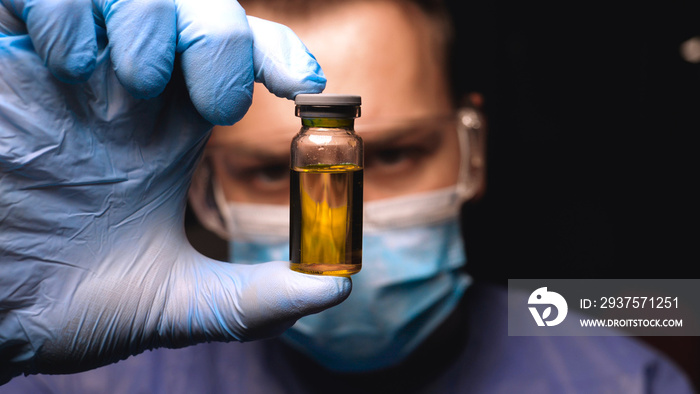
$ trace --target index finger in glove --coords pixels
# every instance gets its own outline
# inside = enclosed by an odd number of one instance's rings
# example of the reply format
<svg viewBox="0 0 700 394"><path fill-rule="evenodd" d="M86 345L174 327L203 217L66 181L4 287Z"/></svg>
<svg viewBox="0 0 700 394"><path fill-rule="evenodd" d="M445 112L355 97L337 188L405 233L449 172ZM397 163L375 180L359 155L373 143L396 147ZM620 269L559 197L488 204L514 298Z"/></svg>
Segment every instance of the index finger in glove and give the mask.
<svg viewBox="0 0 700 394"><path fill-rule="evenodd" d="M293 99L297 94L308 93L319 93L324 90L326 82L324 73L315 58L291 29L281 24L249 16L248 21L254 37L254 56L255 80L264 84L268 90L278 96Z"/></svg>
<svg viewBox="0 0 700 394"><path fill-rule="evenodd" d="M65 82L81 82L87 80L95 69L97 52L97 44L91 0L55 0L51 1L31 0L24 1L2 2L2 17L0 21L1 33L9 35L25 34L22 30L22 24L11 18L12 15L25 25L36 51L44 61L51 72L59 79Z"/></svg>
<svg viewBox="0 0 700 394"><path fill-rule="evenodd" d="M299 93L315 93L323 90L326 80L319 65L296 35L288 28L282 25L252 17L246 17L244 10L236 3L225 0L206 0L195 5L183 0L178 3L178 53L182 53L182 66L191 99L197 109L206 119L215 124L225 125L232 124L241 119L251 104L254 81L262 82L270 91L281 97L292 98Z"/></svg>

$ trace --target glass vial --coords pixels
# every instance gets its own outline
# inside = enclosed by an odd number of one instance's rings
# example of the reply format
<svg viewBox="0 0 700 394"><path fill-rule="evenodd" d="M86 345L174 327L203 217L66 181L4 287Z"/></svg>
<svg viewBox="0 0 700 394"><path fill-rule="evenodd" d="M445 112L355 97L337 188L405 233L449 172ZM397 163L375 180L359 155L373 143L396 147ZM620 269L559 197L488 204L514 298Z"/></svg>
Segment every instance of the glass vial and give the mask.
<svg viewBox="0 0 700 394"><path fill-rule="evenodd" d="M363 140L354 132L354 119L360 116L361 97L352 95L324 94L300 94L295 97L295 115L301 118L302 127L291 143L290 182L290 247L291 269L308 274L347 276L360 272L362 265L363 172Z"/></svg>

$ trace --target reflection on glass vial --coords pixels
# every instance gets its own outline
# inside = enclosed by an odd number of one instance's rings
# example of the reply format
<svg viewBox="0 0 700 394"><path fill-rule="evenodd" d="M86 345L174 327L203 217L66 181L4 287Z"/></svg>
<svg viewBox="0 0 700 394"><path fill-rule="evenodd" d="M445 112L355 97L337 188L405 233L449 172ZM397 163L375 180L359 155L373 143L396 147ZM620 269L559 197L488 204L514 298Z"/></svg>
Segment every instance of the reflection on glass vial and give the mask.
<svg viewBox="0 0 700 394"><path fill-rule="evenodd" d="M291 239L291 268L296 271L315 274L342 276L351 275L360 271L362 264L362 167L353 164L319 165L291 169Z"/></svg>

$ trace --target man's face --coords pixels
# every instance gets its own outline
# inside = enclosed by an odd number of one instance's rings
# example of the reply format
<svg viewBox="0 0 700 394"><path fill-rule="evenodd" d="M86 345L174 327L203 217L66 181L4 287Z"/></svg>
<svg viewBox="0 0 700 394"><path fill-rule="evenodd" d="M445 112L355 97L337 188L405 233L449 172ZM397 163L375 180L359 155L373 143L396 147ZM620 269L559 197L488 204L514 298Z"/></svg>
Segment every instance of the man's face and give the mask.
<svg viewBox="0 0 700 394"><path fill-rule="evenodd" d="M285 24L295 31L320 63L328 80L325 92L362 95L362 117L356 120L355 129L365 142L365 172L364 189L365 201L394 197L455 185L460 155L452 106L447 89L439 44L426 17L417 9L403 7L387 2L349 2L315 13L309 18L291 18L255 7L247 9L248 14ZM244 118L233 126L215 128L208 147L215 175L228 201L271 204L289 204L289 153L291 140L300 128L300 119L294 116L294 103L276 97L257 84L251 108Z"/></svg>

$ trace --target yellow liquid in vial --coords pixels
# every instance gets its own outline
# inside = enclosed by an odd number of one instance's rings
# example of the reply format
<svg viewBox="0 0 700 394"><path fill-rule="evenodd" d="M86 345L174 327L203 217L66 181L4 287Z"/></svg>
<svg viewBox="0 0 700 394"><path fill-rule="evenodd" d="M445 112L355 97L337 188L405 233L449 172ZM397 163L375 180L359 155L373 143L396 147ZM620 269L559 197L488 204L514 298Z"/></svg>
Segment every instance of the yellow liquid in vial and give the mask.
<svg viewBox="0 0 700 394"><path fill-rule="evenodd" d="M290 220L290 253L292 270L312 274L340 276L348 276L359 272L362 266L362 222L363 174L362 167L352 164L317 165L291 169Z"/></svg>

